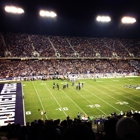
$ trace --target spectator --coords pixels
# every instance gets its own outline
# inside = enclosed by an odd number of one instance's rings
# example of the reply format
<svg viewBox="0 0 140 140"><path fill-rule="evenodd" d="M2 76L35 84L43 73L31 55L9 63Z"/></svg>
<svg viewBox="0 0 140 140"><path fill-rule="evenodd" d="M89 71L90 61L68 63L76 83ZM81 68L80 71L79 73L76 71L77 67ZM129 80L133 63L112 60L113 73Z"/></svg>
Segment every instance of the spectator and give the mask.
<svg viewBox="0 0 140 140"><path fill-rule="evenodd" d="M73 124L66 128L62 136L62 140L80 140L82 139L85 140L83 139L88 140L95 140L95 135L94 133L89 127L82 123L77 123L79 124Z"/></svg>
<svg viewBox="0 0 140 140"><path fill-rule="evenodd" d="M99 140L115 140L116 138L116 125L118 121L118 119L114 118L110 118L110 119L105 121L104 126L105 134L102 136L97 139Z"/></svg>
<svg viewBox="0 0 140 140"><path fill-rule="evenodd" d="M117 123L116 127L116 131L118 138L118 140L140 140L140 125L133 119L129 117L124 117L120 119L119 120Z"/></svg>

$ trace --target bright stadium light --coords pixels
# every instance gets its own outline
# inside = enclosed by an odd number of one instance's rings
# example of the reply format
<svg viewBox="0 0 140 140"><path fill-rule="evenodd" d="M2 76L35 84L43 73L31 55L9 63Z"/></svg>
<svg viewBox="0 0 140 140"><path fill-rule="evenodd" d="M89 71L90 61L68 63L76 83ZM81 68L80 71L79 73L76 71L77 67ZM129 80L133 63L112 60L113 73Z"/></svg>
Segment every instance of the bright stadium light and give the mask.
<svg viewBox="0 0 140 140"><path fill-rule="evenodd" d="M20 14L24 13L24 10L22 8L14 6L5 6L5 8L4 8L6 12L16 14Z"/></svg>
<svg viewBox="0 0 140 140"><path fill-rule="evenodd" d="M57 16L57 14L55 12L51 11L40 10L39 14L41 15L39 16L46 17L52 17L53 18Z"/></svg>
<svg viewBox="0 0 140 140"><path fill-rule="evenodd" d="M111 20L112 19L108 16L97 16L96 20L99 22L110 22Z"/></svg>
<svg viewBox="0 0 140 140"><path fill-rule="evenodd" d="M123 24L132 24L136 22L136 19L132 17L123 17L121 20Z"/></svg>

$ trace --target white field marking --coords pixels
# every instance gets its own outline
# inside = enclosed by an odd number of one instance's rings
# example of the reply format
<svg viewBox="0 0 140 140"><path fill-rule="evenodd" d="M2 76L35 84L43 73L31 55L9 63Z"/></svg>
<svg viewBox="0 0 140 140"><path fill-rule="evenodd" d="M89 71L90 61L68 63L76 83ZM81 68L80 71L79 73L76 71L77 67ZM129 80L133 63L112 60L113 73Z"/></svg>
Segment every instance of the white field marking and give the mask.
<svg viewBox="0 0 140 140"><path fill-rule="evenodd" d="M82 95L78 93L78 92L73 89L71 90L73 90L83 98L89 103L91 104L93 103L88 100ZM101 110L102 109L97 108L99 111L106 115L106 113Z"/></svg>
<svg viewBox="0 0 140 140"><path fill-rule="evenodd" d="M124 83L126 84L122 85L123 88L128 89L132 89L136 91L137 91L136 88L132 87L133 88L124 87L132 84L128 83ZM140 97L140 96L134 95L133 93L134 96L139 97ZM140 85L140 84L134 84L136 85ZM134 86L133 84L132 86ZM139 92L139 91L138 90L138 92ZM129 93L129 92L128 91L128 93Z"/></svg>
<svg viewBox="0 0 140 140"><path fill-rule="evenodd" d="M62 91L73 103L85 114L87 114L83 111L85 110L83 110L71 99L66 93L66 91L65 93L62 89Z"/></svg>
<svg viewBox="0 0 140 140"><path fill-rule="evenodd" d="M22 86L26 86L26 84L22 84Z"/></svg>
<svg viewBox="0 0 140 140"><path fill-rule="evenodd" d="M91 105L87 105L86 107L95 108L97 108L101 106L98 104L93 104L95 105L92 104Z"/></svg>
<svg viewBox="0 0 140 140"><path fill-rule="evenodd" d="M116 92L113 90L111 90L103 86L102 87L106 88L106 89L118 94L120 92ZM127 104L124 104L127 106L132 109L136 110L136 109ZM107 94L107 95L111 97L110 95ZM117 99L113 97L112 97L112 98ZM119 95L121 95L120 93ZM117 101L119 101L118 99Z"/></svg>
<svg viewBox="0 0 140 140"><path fill-rule="evenodd" d="M36 88L34 84L32 83L34 82L31 82L35 90L39 100L43 110L45 111L44 107L39 96ZM45 114L46 119L48 119L47 115Z"/></svg>
<svg viewBox="0 0 140 140"><path fill-rule="evenodd" d="M110 104L98 96L94 94L86 89L83 90L85 90L98 98L110 106L118 111L120 111L120 110ZM98 89L94 87L94 89L97 89L98 91ZM99 90L100 91L102 92L103 91ZM91 87L93 87L92 85ZM103 92L103 93L104 93L105 92ZM113 98L113 97L112 96L112 98Z"/></svg>
<svg viewBox="0 0 140 140"><path fill-rule="evenodd" d="M39 85L46 85L46 83L42 83Z"/></svg>
<svg viewBox="0 0 140 140"><path fill-rule="evenodd" d="M110 83L110 87L111 85L112 87L120 90L126 93L132 94L131 93L121 89L116 87L117 86L112 86ZM137 101L131 99L127 97L122 95L123 94L119 94L119 95L123 96L123 97L128 99L138 104L140 104L139 102L135 102ZM140 97L133 94L131 95L138 97ZM118 92L114 92L117 93L118 94Z"/></svg>
<svg viewBox="0 0 140 140"><path fill-rule="evenodd" d="M113 97L108 94L107 94L104 92L94 87L96 89L110 97L118 101L119 103L120 101ZM132 109L136 110L136 109L126 104L125 105ZM112 91L113 93L114 91L115 90L111 90L107 88L103 86L102 87L106 88L106 89ZM118 94L118 92L115 92L116 93ZM120 94L119 93L119 95L120 95Z"/></svg>
<svg viewBox="0 0 140 140"><path fill-rule="evenodd" d="M31 111L26 111L26 115L31 115Z"/></svg>
<svg viewBox="0 0 140 140"><path fill-rule="evenodd" d="M69 109L66 107L62 107L64 108L58 108L54 110L57 110L62 111L63 110L67 111Z"/></svg>
<svg viewBox="0 0 140 140"><path fill-rule="evenodd" d="M25 106L24 99L23 97L23 109L24 119L24 123L26 126L26 121L25 112L24 114L25 110ZM22 84L22 82L21 82L22 94L22 98L24 94L23 89L23 85L27 85L26 84Z"/></svg>
<svg viewBox="0 0 140 140"><path fill-rule="evenodd" d="M47 86L45 84L46 89L50 92L52 96L59 106L61 109L62 107L54 96ZM64 110L62 110L66 117L67 116L68 116Z"/></svg>
<svg viewBox="0 0 140 140"><path fill-rule="evenodd" d="M134 95L132 96L140 97L140 96L138 96L134 94L130 93L132 92L128 92L125 90L119 89L122 91L124 91L121 93L125 92L126 93ZM134 102L135 102L139 104L140 103L133 100ZM113 88L120 89L118 88L113 86ZM136 88L127 88L130 89L134 89ZM133 99L128 98L130 100L131 100ZM129 84L128 84L126 85L131 85ZM125 87L124 89L126 89ZM134 90L136 91L138 90ZM124 97L126 98L128 97ZM110 86L111 86L111 85L110 84Z"/></svg>
<svg viewBox="0 0 140 140"><path fill-rule="evenodd" d="M122 105L126 104L124 105L130 104L128 102L124 101L120 102L115 103L117 104Z"/></svg>

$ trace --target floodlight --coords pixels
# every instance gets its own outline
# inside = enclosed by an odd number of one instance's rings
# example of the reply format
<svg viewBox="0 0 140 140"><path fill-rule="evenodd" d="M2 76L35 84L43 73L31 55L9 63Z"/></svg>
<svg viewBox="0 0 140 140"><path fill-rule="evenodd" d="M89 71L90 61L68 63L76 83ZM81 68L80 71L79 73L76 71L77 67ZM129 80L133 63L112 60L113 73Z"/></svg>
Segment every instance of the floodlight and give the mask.
<svg viewBox="0 0 140 140"><path fill-rule="evenodd" d="M55 14L52 10L50 13L51 17L56 17L56 12Z"/></svg>
<svg viewBox="0 0 140 140"><path fill-rule="evenodd" d="M53 18L57 16L55 12L51 11L40 10L39 14L41 15L39 16L46 17L52 17Z"/></svg>
<svg viewBox="0 0 140 140"><path fill-rule="evenodd" d="M24 11L22 8L13 6L5 6L5 11L9 13L17 14L21 14L25 12Z"/></svg>
<svg viewBox="0 0 140 140"><path fill-rule="evenodd" d="M112 19L108 16L97 16L96 20L99 22L110 22L111 20Z"/></svg>
<svg viewBox="0 0 140 140"><path fill-rule="evenodd" d="M121 23L128 24L132 24L136 22L136 19L132 17L123 17L121 21L123 22Z"/></svg>

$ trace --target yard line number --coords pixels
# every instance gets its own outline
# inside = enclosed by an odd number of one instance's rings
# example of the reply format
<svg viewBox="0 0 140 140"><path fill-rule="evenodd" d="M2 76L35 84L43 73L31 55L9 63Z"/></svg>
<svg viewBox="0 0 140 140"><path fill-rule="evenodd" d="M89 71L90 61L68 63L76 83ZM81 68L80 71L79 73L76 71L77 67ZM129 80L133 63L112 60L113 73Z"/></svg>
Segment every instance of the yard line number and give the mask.
<svg viewBox="0 0 140 140"><path fill-rule="evenodd" d="M99 104L95 104L93 105L87 105L87 107L94 108L99 108L101 106Z"/></svg>
<svg viewBox="0 0 140 140"><path fill-rule="evenodd" d="M69 109L66 107L61 107L63 108L58 108L55 110L63 111L67 111Z"/></svg>
<svg viewBox="0 0 140 140"><path fill-rule="evenodd" d="M115 103L121 105L125 105L130 104L128 102L124 101L120 102Z"/></svg>
<svg viewBox="0 0 140 140"><path fill-rule="evenodd" d="M96 105L87 105L87 107L93 108L97 107L95 108L98 108L101 106L98 104L94 104ZM63 111L67 111L68 109L68 107L64 107L55 109L56 110Z"/></svg>

